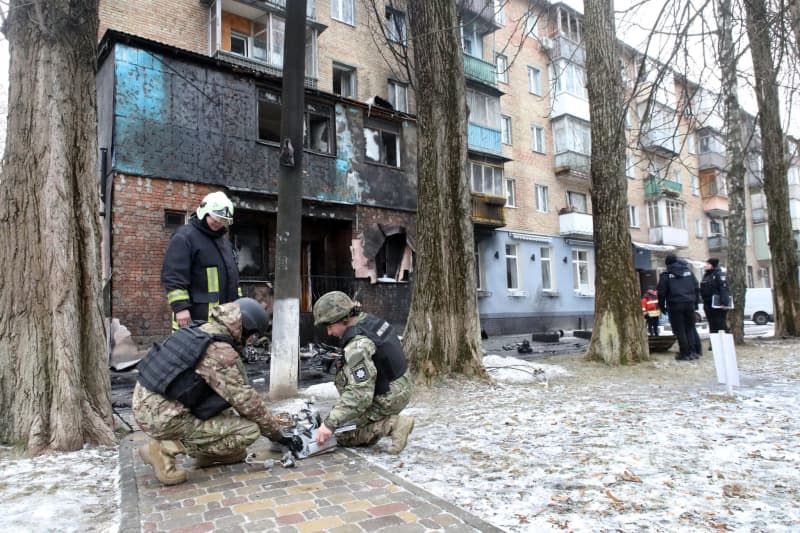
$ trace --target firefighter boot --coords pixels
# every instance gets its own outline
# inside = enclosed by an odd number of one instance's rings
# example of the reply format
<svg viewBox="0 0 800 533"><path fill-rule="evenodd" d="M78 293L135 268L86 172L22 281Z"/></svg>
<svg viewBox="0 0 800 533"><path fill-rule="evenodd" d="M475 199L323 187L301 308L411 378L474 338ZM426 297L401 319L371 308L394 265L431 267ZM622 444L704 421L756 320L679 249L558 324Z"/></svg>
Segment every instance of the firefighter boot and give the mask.
<svg viewBox="0 0 800 533"><path fill-rule="evenodd" d="M152 438L149 443L139 448L139 453L144 463L149 464L153 469L156 478L164 485L174 485L182 483L186 481L187 475L185 471L177 467L175 463L175 456L182 453L185 453L185 449L180 441L159 441Z"/></svg>
<svg viewBox="0 0 800 533"><path fill-rule="evenodd" d="M406 446L409 434L412 432L414 425L414 418L402 415L398 415L392 423L392 431L391 433L392 443L388 450L388 453L398 455Z"/></svg>
<svg viewBox="0 0 800 533"><path fill-rule="evenodd" d="M247 452L246 448L241 450L233 451L223 455L209 454L205 455L201 454L194 456L194 468L205 468L217 464L222 465L239 463L245 460L247 456Z"/></svg>

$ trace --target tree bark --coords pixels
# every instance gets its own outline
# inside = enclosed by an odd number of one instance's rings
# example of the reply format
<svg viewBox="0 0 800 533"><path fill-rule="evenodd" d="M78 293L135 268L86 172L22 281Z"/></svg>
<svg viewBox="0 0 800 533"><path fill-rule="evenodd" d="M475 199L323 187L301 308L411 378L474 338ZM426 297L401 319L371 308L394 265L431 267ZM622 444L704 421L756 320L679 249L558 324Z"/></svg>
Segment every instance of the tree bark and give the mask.
<svg viewBox="0 0 800 533"><path fill-rule="evenodd" d="M742 128L737 85L737 55L733 40L732 27L733 22L731 0L718 0L719 63L722 75L722 85L721 90L725 108L726 152L728 166L726 177L729 207L728 228L729 237L727 275L734 302L734 309L728 312L728 322L736 344L744 343L744 309L746 289L746 213L744 181L745 171L744 155L742 147Z"/></svg>
<svg viewBox="0 0 800 533"><path fill-rule="evenodd" d="M466 142L467 114L463 62L455 4L452 0L409 0L408 10L413 47L417 93L426 97L417 99L418 162L417 167L418 192L417 239L418 266L415 275L411 307L403 339L411 367L419 380L428 382L439 376L453 373L487 377L481 361L479 317L477 303L470 188L466 175L467 155Z"/></svg>
<svg viewBox="0 0 800 533"><path fill-rule="evenodd" d="M584 41L586 45L586 63L588 91L591 114L592 154L591 167L592 198L596 262L594 327L587 354L589 360L600 360L612 365L633 363L650 359L644 319L640 307L640 293L633 264L632 245L627 222L627 180L625 176L625 155L626 145L623 104L623 89L615 31L613 0L597 0L584 3Z"/></svg>
<svg viewBox="0 0 800 533"><path fill-rule="evenodd" d="M0 221L7 230L0 232L0 397L0 441L22 444L32 453L54 450L76 450L87 444L114 444L108 365L101 312L100 266L100 227L98 219L96 105L95 73L98 0L11 0L5 32L10 44L10 91L7 140L0 183Z"/></svg>
<svg viewBox="0 0 800 533"><path fill-rule="evenodd" d="M749 39L756 84L756 94L759 112L759 124L761 132L764 185L768 208L769 245L774 276L774 287L773 291L775 318L775 336L800 336L800 288L798 284L797 259L792 245L793 238L788 199L787 166L784 155L784 137L780 120L780 103L778 94L777 71L771 52L773 38L766 4L764 0L745 0L746 28Z"/></svg>

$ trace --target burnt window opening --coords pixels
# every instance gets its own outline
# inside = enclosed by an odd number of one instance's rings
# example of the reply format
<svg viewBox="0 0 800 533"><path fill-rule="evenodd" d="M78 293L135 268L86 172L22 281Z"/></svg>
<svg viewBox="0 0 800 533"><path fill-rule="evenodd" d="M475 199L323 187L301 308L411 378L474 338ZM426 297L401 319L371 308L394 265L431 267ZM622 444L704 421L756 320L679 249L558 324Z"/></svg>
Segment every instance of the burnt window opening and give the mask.
<svg viewBox="0 0 800 533"><path fill-rule="evenodd" d="M180 211L164 210L164 230L171 235L179 228L185 224L186 216L184 212Z"/></svg>
<svg viewBox="0 0 800 533"><path fill-rule="evenodd" d="M245 278L258 278L265 279L267 275L267 265L264 242L264 232L262 228L258 226L243 226L245 227L236 228L233 237L240 277Z"/></svg>
<svg viewBox="0 0 800 533"><path fill-rule="evenodd" d="M398 133L376 128L364 127L365 149L365 154L367 161L395 167L400 167L400 137Z"/></svg>
<svg viewBox="0 0 800 533"><path fill-rule="evenodd" d="M387 237L383 245L378 252L375 259L376 269L376 274L380 280L408 281L408 270L404 269L401 272L401 267L406 245L406 236L403 232Z"/></svg>
<svg viewBox="0 0 800 533"><path fill-rule="evenodd" d="M316 103L309 103L306 107L303 126L304 140L304 148L317 152L332 154L333 148L332 107ZM282 104L281 97L278 93L265 89L258 89L258 138L263 141L279 143L281 132L281 112Z"/></svg>

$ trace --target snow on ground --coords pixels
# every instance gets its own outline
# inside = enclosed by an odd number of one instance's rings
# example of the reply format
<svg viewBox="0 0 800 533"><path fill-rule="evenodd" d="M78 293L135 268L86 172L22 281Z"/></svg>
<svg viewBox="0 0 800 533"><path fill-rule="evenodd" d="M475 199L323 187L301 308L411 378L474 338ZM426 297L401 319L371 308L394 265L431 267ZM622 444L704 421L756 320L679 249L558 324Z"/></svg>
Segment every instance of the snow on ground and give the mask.
<svg viewBox="0 0 800 533"><path fill-rule="evenodd" d="M798 390L800 343L758 341L737 351L742 384L733 397L726 396L724 386L715 383L710 353L696 363L674 361L674 354L655 355L653 362L616 369L582 361L578 355L549 358L548 362L559 366L528 364L508 357L513 366L539 366L549 379L530 384L505 375L509 366L493 372L497 385L460 381L418 390L407 412L417 419L407 450L397 458L381 452L388 439L373 449L358 449L371 461L508 531L574 530L579 531L704 531L798 531L800 527L800 431ZM495 356L487 356L487 366L497 366Z"/></svg>
<svg viewBox="0 0 800 533"><path fill-rule="evenodd" d="M0 452L0 531L20 533L31 532L98 532L115 531L119 522L118 451L117 447L86 449L77 452L48 455L31 458L19 457L13 448L1 447Z"/></svg>
<svg viewBox="0 0 800 533"><path fill-rule="evenodd" d="M800 341L755 340L737 350L742 385L731 398L716 381L709 352L697 362L675 362L674 353L657 355L648 363L618 368L583 361L580 355L559 355L544 359L546 365L491 353L483 359L496 384L454 380L430 387L419 387L407 412L416 418L415 430L402 456L385 455L389 440L357 451L379 465L509 532L568 529L575 531L799 531L800 526L800 431L798 382L800 378ZM116 531L119 521L117 448L92 449L29 459L18 457L12 448L0 448L0 532ZM334 386L328 382L303 391L324 412L336 396ZM276 409L298 411L304 403L297 399L274 405Z"/></svg>

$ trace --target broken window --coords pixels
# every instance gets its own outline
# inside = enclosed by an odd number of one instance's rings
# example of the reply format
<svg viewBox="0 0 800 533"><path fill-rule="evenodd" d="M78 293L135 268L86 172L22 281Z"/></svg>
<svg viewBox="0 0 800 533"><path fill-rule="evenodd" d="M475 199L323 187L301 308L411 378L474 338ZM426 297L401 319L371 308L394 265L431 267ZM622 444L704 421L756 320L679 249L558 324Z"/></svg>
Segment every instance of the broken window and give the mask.
<svg viewBox="0 0 800 533"><path fill-rule="evenodd" d="M266 89L258 89L258 139L273 142L280 143L281 103L281 98L279 94Z"/></svg>
<svg viewBox="0 0 800 533"><path fill-rule="evenodd" d="M308 103L304 116L304 147L315 152L333 153L332 126L332 107L316 103ZM265 89L258 89L258 140L280 143L281 113L281 96L276 92Z"/></svg>
<svg viewBox="0 0 800 533"><path fill-rule="evenodd" d="M179 228L184 225L186 217L185 213L182 211L178 211L164 210L164 228L171 236Z"/></svg>
<svg viewBox="0 0 800 533"><path fill-rule="evenodd" d="M411 240L404 227L376 224L372 224L364 230L363 239L364 244L363 249L364 256L371 264L374 260L374 273L370 276L374 281L390 282L399 281L408 281L413 267L413 247Z"/></svg>
<svg viewBox="0 0 800 533"><path fill-rule="evenodd" d="M337 63L333 63L333 93L345 97L352 98L356 98L356 69L352 67Z"/></svg>
<svg viewBox="0 0 800 533"><path fill-rule="evenodd" d="M305 118L304 131L304 147L317 152L332 153L331 132L331 107L319 104L308 104Z"/></svg>
<svg viewBox="0 0 800 533"><path fill-rule="evenodd" d="M384 164L395 167L400 167L400 141L399 134L394 132L373 128L364 127L365 149L365 154L367 161Z"/></svg>
<svg viewBox="0 0 800 533"><path fill-rule="evenodd" d="M241 278L252 277L262 278L266 277L266 261L264 255L264 244L262 227L257 226L246 226L236 229L233 237L234 241L234 247L237 252L237 258L239 271Z"/></svg>

